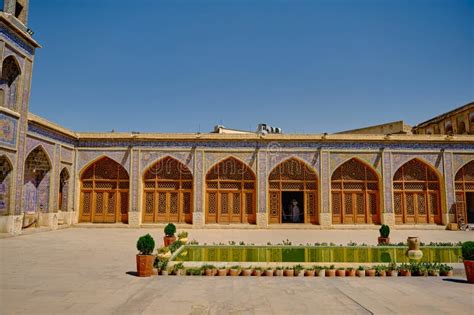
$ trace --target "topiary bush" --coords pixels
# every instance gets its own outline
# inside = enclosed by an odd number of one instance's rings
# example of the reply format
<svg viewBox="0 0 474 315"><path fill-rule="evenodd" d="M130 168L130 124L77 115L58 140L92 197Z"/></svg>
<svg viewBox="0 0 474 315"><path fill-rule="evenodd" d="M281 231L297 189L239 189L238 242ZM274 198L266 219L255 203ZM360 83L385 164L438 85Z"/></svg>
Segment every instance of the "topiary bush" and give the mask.
<svg viewBox="0 0 474 315"><path fill-rule="evenodd" d="M462 244L462 255L464 260L474 261L474 241L467 241Z"/></svg>
<svg viewBox="0 0 474 315"><path fill-rule="evenodd" d="M388 225L383 224L379 230L381 237L386 238L388 238L390 233L390 229Z"/></svg>
<svg viewBox="0 0 474 315"><path fill-rule="evenodd" d="M142 255L151 255L153 251L155 246L155 242L153 238L150 234L146 234L146 235L140 237L137 242L137 248L141 256Z"/></svg>
<svg viewBox="0 0 474 315"><path fill-rule="evenodd" d="M176 227L173 223L169 223L165 226L164 231L165 235L168 236L174 236L174 235L176 232Z"/></svg>

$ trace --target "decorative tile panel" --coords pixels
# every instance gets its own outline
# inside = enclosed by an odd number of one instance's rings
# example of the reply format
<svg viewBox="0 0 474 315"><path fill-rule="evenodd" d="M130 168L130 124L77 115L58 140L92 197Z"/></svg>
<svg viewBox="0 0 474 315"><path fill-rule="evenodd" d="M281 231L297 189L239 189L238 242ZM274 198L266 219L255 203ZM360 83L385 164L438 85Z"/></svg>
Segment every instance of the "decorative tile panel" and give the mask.
<svg viewBox="0 0 474 315"><path fill-rule="evenodd" d="M3 113L0 113L0 145L3 145L12 148L16 148L17 130L18 123L18 119L15 118L7 115Z"/></svg>
<svg viewBox="0 0 474 315"><path fill-rule="evenodd" d="M130 150L119 150L115 151L109 150L81 150L77 152L78 158L77 169L79 173L87 165L91 163L101 157L105 156L110 158L114 160L121 165L126 169L129 174L130 172L130 165L129 161L130 157Z"/></svg>

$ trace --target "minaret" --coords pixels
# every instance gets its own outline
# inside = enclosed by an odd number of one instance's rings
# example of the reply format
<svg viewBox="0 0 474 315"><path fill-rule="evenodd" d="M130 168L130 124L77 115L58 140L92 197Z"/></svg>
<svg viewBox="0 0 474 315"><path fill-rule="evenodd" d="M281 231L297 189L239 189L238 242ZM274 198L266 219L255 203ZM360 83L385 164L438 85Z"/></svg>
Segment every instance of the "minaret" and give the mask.
<svg viewBox="0 0 474 315"><path fill-rule="evenodd" d="M28 112L31 81L35 50L41 46L32 38L33 32L27 27L29 4L29 0L3 0L3 9L0 13L0 139L0 232L9 232L13 234L21 231L22 209L21 202L24 167L26 135L28 123Z"/></svg>

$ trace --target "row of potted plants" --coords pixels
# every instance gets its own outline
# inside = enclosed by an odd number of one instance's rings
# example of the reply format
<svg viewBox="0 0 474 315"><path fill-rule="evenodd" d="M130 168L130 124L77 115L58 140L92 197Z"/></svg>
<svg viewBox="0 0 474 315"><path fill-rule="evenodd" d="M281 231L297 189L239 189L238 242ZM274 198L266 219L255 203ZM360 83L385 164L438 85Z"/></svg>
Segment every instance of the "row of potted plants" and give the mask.
<svg viewBox="0 0 474 315"><path fill-rule="evenodd" d="M452 267L445 264L416 263L404 264L398 266L395 264L368 266L360 266L356 269L351 267L341 267L337 268L333 265L329 266L323 266L303 267L303 265L270 267L258 267L234 265L230 267L224 266L216 266L207 264L200 267L185 268L183 263L177 263L171 268L167 268L167 261L160 261L154 265L161 275L195 275L218 276L283 276L290 277L299 276L312 277L316 276L321 277L373 277L377 276L381 277L390 276L394 277L399 276L452 276Z"/></svg>

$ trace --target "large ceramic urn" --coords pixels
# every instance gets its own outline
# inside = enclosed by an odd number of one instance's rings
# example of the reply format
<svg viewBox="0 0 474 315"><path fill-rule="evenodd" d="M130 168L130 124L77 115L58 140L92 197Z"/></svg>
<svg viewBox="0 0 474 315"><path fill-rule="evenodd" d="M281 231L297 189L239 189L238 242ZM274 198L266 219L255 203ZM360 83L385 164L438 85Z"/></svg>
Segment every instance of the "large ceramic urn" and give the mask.
<svg viewBox="0 0 474 315"><path fill-rule="evenodd" d="M406 256L411 260L420 260L423 256L423 252L419 249L420 243L419 238L417 237L408 237L407 241L409 249L406 253Z"/></svg>

